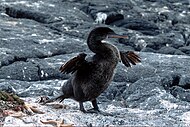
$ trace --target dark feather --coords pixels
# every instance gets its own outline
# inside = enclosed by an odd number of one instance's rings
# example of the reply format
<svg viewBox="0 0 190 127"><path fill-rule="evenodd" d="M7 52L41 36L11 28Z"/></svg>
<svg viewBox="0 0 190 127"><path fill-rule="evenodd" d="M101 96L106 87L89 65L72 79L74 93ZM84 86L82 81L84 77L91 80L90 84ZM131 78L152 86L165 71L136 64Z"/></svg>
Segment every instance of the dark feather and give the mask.
<svg viewBox="0 0 190 127"><path fill-rule="evenodd" d="M135 64L141 62L140 57L138 55L131 51L125 52L121 52L120 50L120 54L122 62L126 67L131 67L131 63L133 65L137 65Z"/></svg>
<svg viewBox="0 0 190 127"><path fill-rule="evenodd" d="M86 62L85 58L87 54L83 53L82 53L77 56L71 59L67 62L61 66L59 70L63 73L65 74L72 73L73 73L77 70Z"/></svg>

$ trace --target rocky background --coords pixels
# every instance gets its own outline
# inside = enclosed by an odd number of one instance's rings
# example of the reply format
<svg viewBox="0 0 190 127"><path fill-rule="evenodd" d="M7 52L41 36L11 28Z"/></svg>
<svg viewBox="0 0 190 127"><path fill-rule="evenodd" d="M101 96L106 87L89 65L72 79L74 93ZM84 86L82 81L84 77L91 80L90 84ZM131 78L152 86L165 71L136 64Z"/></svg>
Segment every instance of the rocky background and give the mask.
<svg viewBox="0 0 190 127"><path fill-rule="evenodd" d="M63 117L66 123L72 123L75 125L101 126L112 125L127 125L172 126L190 126L190 43L190 0L96 0L93 1L89 0L15 0L0 0L0 90L16 93L19 96L31 101L40 96L56 96L59 92L60 88L69 75L64 75L59 72L59 68L64 62L82 52L92 54L87 47L86 43L86 39L90 30L97 26L107 26L113 29L116 33L128 35L130 39L106 40L114 44L122 51L132 50L137 51L141 58L142 63L127 69L124 65L119 64L113 81L108 89L98 98L101 109L113 114L115 116L105 116L94 114L84 114L79 111L78 103L70 99L64 101L64 104L69 105L71 109L52 110L46 106L42 109L51 115L31 116L28 123L38 123L40 118L48 117L59 118ZM19 123L14 118L11 123L8 117L4 124L8 125L14 122ZM90 109L90 104L86 103L85 107Z"/></svg>

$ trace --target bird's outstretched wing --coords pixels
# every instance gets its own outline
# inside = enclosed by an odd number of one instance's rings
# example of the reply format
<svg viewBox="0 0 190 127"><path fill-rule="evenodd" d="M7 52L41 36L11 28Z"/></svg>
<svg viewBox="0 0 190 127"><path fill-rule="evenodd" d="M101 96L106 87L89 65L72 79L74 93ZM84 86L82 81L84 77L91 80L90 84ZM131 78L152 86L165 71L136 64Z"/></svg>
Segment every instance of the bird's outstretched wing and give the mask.
<svg viewBox="0 0 190 127"><path fill-rule="evenodd" d="M126 67L131 67L131 63L133 65L137 65L135 64L141 62L140 57L132 51L130 51L124 52L120 51L120 54L122 62Z"/></svg>
<svg viewBox="0 0 190 127"><path fill-rule="evenodd" d="M86 63L85 57L88 55L84 53L82 53L77 56L71 59L67 62L61 66L59 70L63 73L65 74L72 73L73 73L77 70L85 63Z"/></svg>

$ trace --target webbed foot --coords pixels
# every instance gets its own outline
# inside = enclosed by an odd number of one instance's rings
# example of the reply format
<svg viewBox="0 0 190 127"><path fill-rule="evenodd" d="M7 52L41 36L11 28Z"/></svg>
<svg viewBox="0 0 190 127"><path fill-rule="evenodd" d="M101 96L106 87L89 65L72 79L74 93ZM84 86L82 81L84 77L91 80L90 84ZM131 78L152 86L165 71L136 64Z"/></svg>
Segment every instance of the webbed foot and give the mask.
<svg viewBox="0 0 190 127"><path fill-rule="evenodd" d="M100 114L106 116L114 116L110 113L104 112L98 109L93 108L88 110L84 113L93 113Z"/></svg>
<svg viewBox="0 0 190 127"><path fill-rule="evenodd" d="M61 96L51 98L47 98L43 100L41 99L39 103L42 103L40 104L45 105L47 103L56 102L54 101L61 100L58 102L62 102L65 98L65 96L63 95L59 95Z"/></svg>

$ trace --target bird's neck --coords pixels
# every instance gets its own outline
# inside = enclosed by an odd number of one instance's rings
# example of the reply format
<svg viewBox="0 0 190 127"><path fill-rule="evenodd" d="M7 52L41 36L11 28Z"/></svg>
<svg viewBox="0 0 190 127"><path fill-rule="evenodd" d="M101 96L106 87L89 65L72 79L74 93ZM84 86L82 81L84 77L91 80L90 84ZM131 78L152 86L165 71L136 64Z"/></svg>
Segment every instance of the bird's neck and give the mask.
<svg viewBox="0 0 190 127"><path fill-rule="evenodd" d="M119 51L114 45L107 43L103 43L100 41L88 41L87 43L90 50L96 54L98 56L104 59L109 59L113 61L117 61L116 62L120 60L120 55Z"/></svg>

